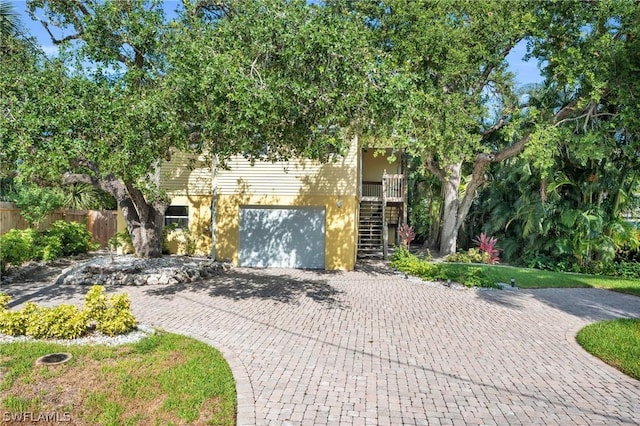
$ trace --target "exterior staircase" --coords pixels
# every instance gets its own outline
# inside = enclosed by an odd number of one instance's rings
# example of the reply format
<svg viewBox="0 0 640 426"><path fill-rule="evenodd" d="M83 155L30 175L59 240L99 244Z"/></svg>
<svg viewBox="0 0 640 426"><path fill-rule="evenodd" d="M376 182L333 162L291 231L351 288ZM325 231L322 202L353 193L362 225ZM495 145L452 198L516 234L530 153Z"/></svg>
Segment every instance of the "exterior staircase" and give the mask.
<svg viewBox="0 0 640 426"><path fill-rule="evenodd" d="M358 241L358 257L376 257L382 255L383 251L383 201L381 200L365 200L361 201L360 206Z"/></svg>

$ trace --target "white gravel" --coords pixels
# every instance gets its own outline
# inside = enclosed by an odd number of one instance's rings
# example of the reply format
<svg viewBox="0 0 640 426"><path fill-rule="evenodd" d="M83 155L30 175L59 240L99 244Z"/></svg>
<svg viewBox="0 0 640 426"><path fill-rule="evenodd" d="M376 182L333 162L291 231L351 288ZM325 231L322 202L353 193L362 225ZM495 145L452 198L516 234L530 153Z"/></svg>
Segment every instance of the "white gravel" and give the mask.
<svg viewBox="0 0 640 426"><path fill-rule="evenodd" d="M98 345L117 346L126 344L135 343L152 334L155 333L155 329L147 325L139 324L137 329L126 334L112 337L98 333L93 333L84 337L73 339L49 339L45 340L37 339L27 336L11 336L0 333L0 343L43 341L50 343L69 345Z"/></svg>

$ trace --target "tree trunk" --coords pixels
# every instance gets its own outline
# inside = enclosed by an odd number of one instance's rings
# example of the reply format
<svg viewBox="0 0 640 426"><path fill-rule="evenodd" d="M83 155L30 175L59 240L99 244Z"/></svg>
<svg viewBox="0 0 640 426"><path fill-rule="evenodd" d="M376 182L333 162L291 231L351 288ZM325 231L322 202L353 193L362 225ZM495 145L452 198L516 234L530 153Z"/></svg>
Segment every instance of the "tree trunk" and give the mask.
<svg viewBox="0 0 640 426"><path fill-rule="evenodd" d="M138 189L117 179L111 175L101 178L81 174L65 173L63 183L83 182L93 185L109 193L115 197L125 219L128 232L131 238L135 254L140 257L147 258L162 257L164 214L170 201L159 198L149 202Z"/></svg>
<svg viewBox="0 0 640 426"><path fill-rule="evenodd" d="M440 255L446 255L456 253L458 232L460 226L459 217L460 201L458 191L460 181L461 163L457 163L446 167L441 179L444 202L444 206L442 226L440 236Z"/></svg>
<svg viewBox="0 0 640 426"><path fill-rule="evenodd" d="M166 209L166 205L159 210L152 204L138 205L137 207L130 198L125 198L117 202L123 214L136 256L146 258L154 258L162 256L164 212ZM141 215L137 213L141 210L145 213Z"/></svg>

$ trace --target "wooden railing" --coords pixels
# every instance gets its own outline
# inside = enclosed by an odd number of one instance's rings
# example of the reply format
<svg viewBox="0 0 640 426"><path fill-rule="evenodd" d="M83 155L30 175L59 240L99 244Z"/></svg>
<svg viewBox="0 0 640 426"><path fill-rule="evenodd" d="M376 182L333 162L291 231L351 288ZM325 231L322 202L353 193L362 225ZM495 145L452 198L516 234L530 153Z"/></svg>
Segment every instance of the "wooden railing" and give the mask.
<svg viewBox="0 0 640 426"><path fill-rule="evenodd" d="M404 201L405 191L404 174L386 174L386 171L383 176L383 194L386 201L396 202L400 202Z"/></svg>
<svg viewBox="0 0 640 426"><path fill-rule="evenodd" d="M381 200L383 195L382 186L382 182L362 182L362 196L364 200L370 199Z"/></svg>
<svg viewBox="0 0 640 426"><path fill-rule="evenodd" d="M382 182L362 182L362 200L375 200L395 202L403 202L405 195L405 183L403 174L386 174L386 171L383 175Z"/></svg>

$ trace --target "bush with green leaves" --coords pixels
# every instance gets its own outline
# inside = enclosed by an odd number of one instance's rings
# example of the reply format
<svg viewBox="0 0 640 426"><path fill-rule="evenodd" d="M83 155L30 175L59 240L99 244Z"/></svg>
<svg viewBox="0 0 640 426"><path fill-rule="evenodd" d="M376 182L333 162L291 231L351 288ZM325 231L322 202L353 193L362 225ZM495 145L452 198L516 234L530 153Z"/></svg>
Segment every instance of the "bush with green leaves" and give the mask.
<svg viewBox="0 0 640 426"><path fill-rule="evenodd" d="M397 250L394 254L391 265L398 270L421 278L426 280L443 281L450 280L468 286L495 287L495 282L485 268L481 267L467 268L460 268L460 265L441 263L432 263L428 260L422 259L412 254L407 250Z"/></svg>
<svg viewBox="0 0 640 426"><path fill-rule="evenodd" d="M63 256L85 253L94 248L94 247L91 243L91 235L85 224L74 222L68 222L60 220L53 223L48 231L46 231L46 236L57 238L60 240Z"/></svg>
<svg viewBox="0 0 640 426"><path fill-rule="evenodd" d="M88 332L93 324L98 332L111 336L127 333L137 327L137 322L130 309L130 302L127 294L118 294L108 297L104 294L104 286L92 286L86 294L84 307L80 309L73 305L59 305L55 307L41 307L29 301L20 311L13 311L5 309L11 297L0 293L0 333L14 336L25 335L40 339L56 338L61 339L71 339L83 336Z"/></svg>
<svg viewBox="0 0 640 426"><path fill-rule="evenodd" d="M130 254L135 253L131 237L127 230L117 233L108 240L108 245L109 249L114 251L118 251L123 254Z"/></svg>
<svg viewBox="0 0 640 426"><path fill-rule="evenodd" d="M34 248L25 237L25 232L21 230L13 229L0 237L0 270L4 271L8 265L14 266L18 266L30 259L33 258L33 252Z"/></svg>
<svg viewBox="0 0 640 426"><path fill-rule="evenodd" d="M12 336L25 335L26 331L26 318L22 311L0 310L0 333Z"/></svg>
<svg viewBox="0 0 640 426"><path fill-rule="evenodd" d="M0 237L0 268L3 272L8 265L18 266L29 260L41 260L50 261L60 257L82 253L97 249L99 245L91 243L91 235L84 224L73 222L66 222L61 220L53 223L48 231L42 232L32 228L23 230L13 229Z"/></svg>
<svg viewBox="0 0 640 426"><path fill-rule="evenodd" d="M108 297L104 294L104 287L96 285L92 287L86 295L84 309L88 317L95 322L96 330L104 334L111 336L126 333L136 328L137 322L130 309L130 302L127 294L118 294Z"/></svg>
<svg viewBox="0 0 640 426"><path fill-rule="evenodd" d="M43 339L53 338L66 339L71 339L79 337L85 334L88 328L88 322L85 313L76 306L72 305L61 304L55 307L36 307L27 318L26 335L34 338Z"/></svg>
<svg viewBox="0 0 640 426"><path fill-rule="evenodd" d="M446 256L444 260L445 262L460 263L490 263L490 254L477 248L471 248L466 251L460 251L456 253Z"/></svg>
<svg viewBox="0 0 640 426"><path fill-rule="evenodd" d="M42 187L30 184L26 185L23 184L18 186L16 191L12 195L12 200L20 210L20 213L26 221L30 223L32 227L37 227L45 218L56 210L62 207L64 202L64 197L60 190Z"/></svg>
<svg viewBox="0 0 640 426"><path fill-rule="evenodd" d="M22 312L18 311L10 311L6 309L7 305L11 298L10 296L0 293L0 333L14 336L17 335L23 335L26 330L26 326Z"/></svg>
<svg viewBox="0 0 640 426"><path fill-rule="evenodd" d="M401 271L415 276L433 278L438 272L439 265L431 263L410 253L408 249L404 247L399 247L394 253L392 257L392 266Z"/></svg>

